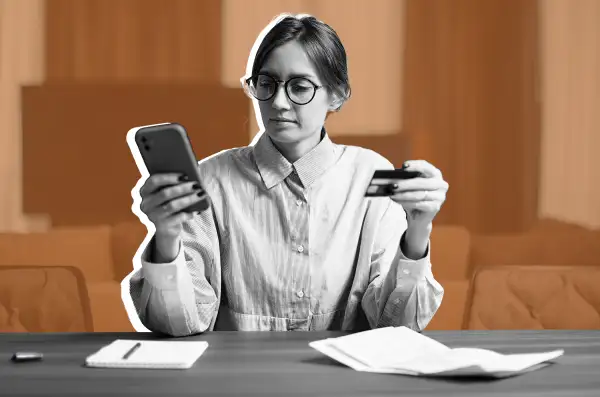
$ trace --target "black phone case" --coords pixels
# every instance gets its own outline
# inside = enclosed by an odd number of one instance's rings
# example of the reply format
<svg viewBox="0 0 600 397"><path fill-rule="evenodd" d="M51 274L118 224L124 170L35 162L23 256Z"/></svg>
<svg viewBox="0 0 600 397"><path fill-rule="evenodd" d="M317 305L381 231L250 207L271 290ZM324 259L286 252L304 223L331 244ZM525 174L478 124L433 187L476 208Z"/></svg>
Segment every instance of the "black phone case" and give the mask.
<svg viewBox="0 0 600 397"><path fill-rule="evenodd" d="M390 188L393 184L393 180L404 179L410 179L418 177L422 174L417 171L411 171L403 169L395 169L393 170L376 170L369 185L365 194L365 197L385 197L393 194Z"/></svg>
<svg viewBox="0 0 600 397"><path fill-rule="evenodd" d="M145 127L139 129L135 134L135 141L150 175L161 173L180 173L186 175L189 181L196 181L204 191L199 175L197 159L195 155L189 138L184 127L176 123L165 124ZM209 208L210 203L207 196L207 198L184 209L185 212L201 212Z"/></svg>

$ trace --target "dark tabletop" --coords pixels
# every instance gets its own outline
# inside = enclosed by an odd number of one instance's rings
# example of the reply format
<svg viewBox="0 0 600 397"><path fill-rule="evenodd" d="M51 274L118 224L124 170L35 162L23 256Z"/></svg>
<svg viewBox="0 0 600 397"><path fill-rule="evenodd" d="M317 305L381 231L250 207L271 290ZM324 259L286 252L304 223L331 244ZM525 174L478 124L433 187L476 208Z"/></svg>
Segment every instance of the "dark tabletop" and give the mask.
<svg viewBox="0 0 600 397"><path fill-rule="evenodd" d="M600 396L600 331L432 331L423 333L451 347L473 347L486 348L502 353L528 353L565 349L565 354L548 367L514 377L497 380L450 380L358 372L335 362L308 346L308 342L344 334L331 332L216 332L177 340L206 340L210 346L192 368L187 370L115 369L89 368L82 366L86 357L116 339L158 339L150 333L34 334L0 334L0 395L115 396L305 396L390 396L407 395L430 396L466 395L481 396ZM44 354L43 362L13 363L10 359L15 351L38 351Z"/></svg>

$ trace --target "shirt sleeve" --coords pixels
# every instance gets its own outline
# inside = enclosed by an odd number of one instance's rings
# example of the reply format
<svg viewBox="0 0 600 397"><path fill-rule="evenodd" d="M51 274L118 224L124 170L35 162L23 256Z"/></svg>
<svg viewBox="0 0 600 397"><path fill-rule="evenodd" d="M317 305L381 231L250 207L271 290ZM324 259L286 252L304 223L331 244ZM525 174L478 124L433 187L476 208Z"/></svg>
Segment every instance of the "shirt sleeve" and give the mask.
<svg viewBox="0 0 600 397"><path fill-rule="evenodd" d="M406 257L401 250L401 241L407 226L405 212L401 205L389 200L388 206L380 223L375 240L375 245L371 261L369 284L361 302L363 309L372 328L391 326L405 326L416 331L422 331L431 320L441 304L444 292L443 288L433 276L430 258L431 247L429 242L424 259L413 260Z"/></svg>
<svg viewBox="0 0 600 397"><path fill-rule="evenodd" d="M140 320L145 327L152 331L172 336L186 336L203 332L208 329L217 311L217 294L210 281L213 267L220 266L219 245L218 235L211 208L197 215L190 221L183 223L182 228L181 241L177 257L170 263L153 263L149 261L149 256L154 244L154 237L141 255L141 268L130 278L130 294Z"/></svg>

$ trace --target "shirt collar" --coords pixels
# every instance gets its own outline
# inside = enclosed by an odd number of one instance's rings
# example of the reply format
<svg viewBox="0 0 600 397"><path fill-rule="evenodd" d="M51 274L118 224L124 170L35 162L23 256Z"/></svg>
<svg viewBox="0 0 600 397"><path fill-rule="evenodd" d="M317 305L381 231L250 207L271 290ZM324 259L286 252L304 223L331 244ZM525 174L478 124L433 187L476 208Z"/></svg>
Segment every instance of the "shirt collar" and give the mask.
<svg viewBox="0 0 600 397"><path fill-rule="evenodd" d="M325 128L323 128L320 142L316 147L292 164L281 154L266 133L263 132L262 135L256 143L253 150L256 163L266 188L270 189L281 182L291 174L294 169L295 169L304 187L307 188L330 167L333 165L337 157L336 148L326 132Z"/></svg>

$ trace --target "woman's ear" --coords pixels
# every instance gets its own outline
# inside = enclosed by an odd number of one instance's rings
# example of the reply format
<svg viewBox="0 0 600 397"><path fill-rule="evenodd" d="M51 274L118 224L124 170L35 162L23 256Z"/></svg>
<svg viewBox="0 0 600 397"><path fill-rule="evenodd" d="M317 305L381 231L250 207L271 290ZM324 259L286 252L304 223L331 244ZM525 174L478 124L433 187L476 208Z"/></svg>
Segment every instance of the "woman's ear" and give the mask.
<svg viewBox="0 0 600 397"><path fill-rule="evenodd" d="M343 98L339 97L339 96L334 94L332 100L330 101L329 110L330 112L334 112L338 111L344 102Z"/></svg>

